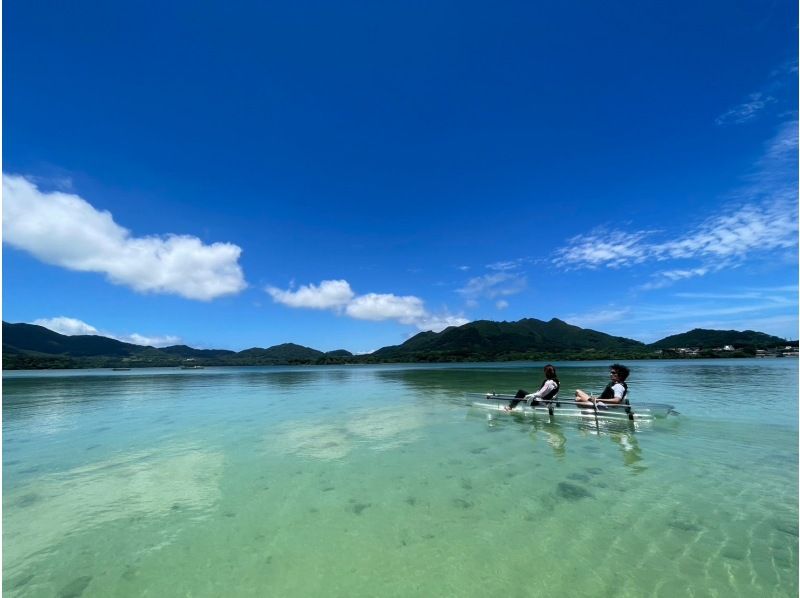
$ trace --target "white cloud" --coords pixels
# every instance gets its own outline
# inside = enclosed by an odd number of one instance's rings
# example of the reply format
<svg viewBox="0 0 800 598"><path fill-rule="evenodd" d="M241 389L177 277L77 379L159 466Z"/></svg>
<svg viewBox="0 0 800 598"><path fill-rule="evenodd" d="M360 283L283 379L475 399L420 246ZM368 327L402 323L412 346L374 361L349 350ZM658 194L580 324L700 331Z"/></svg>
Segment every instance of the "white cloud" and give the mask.
<svg viewBox="0 0 800 598"><path fill-rule="evenodd" d="M615 324L617 330L611 334L621 334L633 337L644 342L652 342L670 335L698 328L717 330L756 330L784 338L797 338L797 299L786 305L779 305L765 297L733 306L722 304L718 301L691 303L686 302L653 306L636 305L629 315Z"/></svg>
<svg viewBox="0 0 800 598"><path fill-rule="evenodd" d="M565 321L579 326L600 329L607 333L631 337L646 342L651 342L667 336L696 328L717 329L756 330L786 338L796 338L798 321L798 300L795 286L770 289L743 289L738 293L675 293L673 302L656 304L638 302L634 305L620 306L611 305L593 312L566 316Z"/></svg>
<svg viewBox="0 0 800 598"><path fill-rule="evenodd" d="M505 309L509 306L509 302L501 299L496 302L496 308L500 310L504 310Z"/></svg>
<svg viewBox="0 0 800 598"><path fill-rule="evenodd" d="M27 176L26 179L40 187L49 187L49 188L67 192L74 190L74 182L71 176L64 174L59 175L49 176Z"/></svg>
<svg viewBox="0 0 800 598"><path fill-rule="evenodd" d="M709 272L710 268L700 267L702 268L684 269L670 270L658 272L652 275L653 280L639 287L642 290L653 290L667 287L678 281L696 277L703 276Z"/></svg>
<svg viewBox="0 0 800 598"><path fill-rule="evenodd" d="M640 243L651 231L626 232L619 230L609 230L598 229L586 235L576 236L570 239L567 246L556 253L555 263L564 267L595 268L602 266L614 268L640 263L648 259L648 245Z"/></svg>
<svg viewBox="0 0 800 598"><path fill-rule="evenodd" d="M787 202L779 200L761 204L748 204L728 213L713 217L679 240L651 246L651 252L656 259L678 259L703 257L715 260L722 258L739 258L754 252L794 247L797 242L797 219L798 215L796 202Z"/></svg>
<svg viewBox="0 0 800 598"><path fill-rule="evenodd" d="M426 309L422 300L414 296L399 296L392 294L369 293L357 296L352 290L348 282L344 280L326 280L317 285L312 284L301 286L297 291L283 290L270 286L265 289L275 302L295 308L328 309L355 319L373 321L394 320L406 325L412 325L421 330L430 330L439 331L449 326L466 324L469 320L459 316L453 316L448 313L432 314Z"/></svg>
<svg viewBox="0 0 800 598"><path fill-rule="evenodd" d="M94 327L78 319L61 316L59 317L40 319L34 320L32 323L49 329L55 332L65 335L100 335L99 331Z"/></svg>
<svg viewBox="0 0 800 598"><path fill-rule="evenodd" d="M426 315L422 300L413 296L406 296L402 297L389 294L381 294L370 293L357 297L347 305L345 312L351 317L358 319L377 321L393 319L405 324L412 324Z"/></svg>
<svg viewBox="0 0 800 598"><path fill-rule="evenodd" d="M463 295L469 303L474 304L479 297L486 297L490 299L516 294L524 290L527 284L527 279L523 276L504 272L491 273L482 276L471 278L463 288L457 290L457 292Z"/></svg>
<svg viewBox="0 0 800 598"><path fill-rule="evenodd" d="M628 324L646 322L690 322L682 325L686 329L697 327L707 327L702 324L713 319L718 323L734 317L750 314L761 314L757 317L772 317L767 314L776 311L785 312L774 317L784 318L787 311L797 314L797 298L793 296L780 297L773 295L763 294L738 305L722 304L712 295L712 300L705 302L696 302L690 301L671 304L647 305L638 305L634 308L629 307L597 312L586 316L576 316L568 319L569 323L590 321L597 322L604 321L608 322L623 320ZM748 320L742 320L739 329L752 328L752 324L748 323L752 317L748 315ZM602 318L603 314L608 314L608 318ZM797 321L797 316L793 315L794 321Z"/></svg>
<svg viewBox="0 0 800 598"><path fill-rule="evenodd" d="M731 292L720 293L718 292L681 292L673 294L675 297L693 299L705 299L726 300L731 299L746 300L760 298L772 298L775 302L783 304L787 298L795 297L798 292L798 285L786 285L784 286L748 288L744 288ZM781 297L781 292L788 297Z"/></svg>
<svg viewBox="0 0 800 598"><path fill-rule="evenodd" d="M778 132L768 145L764 154L756 165L757 169L745 179L747 184L733 194L731 200L743 203L764 202L769 201L785 204L794 204L794 214L797 215L797 193L798 122L794 120L782 124Z"/></svg>
<svg viewBox="0 0 800 598"><path fill-rule="evenodd" d="M677 270L665 271L660 274L664 277L674 281L698 276L704 276L709 271L708 268L694 268L696 269L682 270Z"/></svg>
<svg viewBox="0 0 800 598"><path fill-rule="evenodd" d="M520 266L521 262L521 258L516 260L504 261L496 262L491 264L487 264L486 267L488 269L498 271L504 271L516 269Z"/></svg>
<svg viewBox="0 0 800 598"><path fill-rule="evenodd" d="M460 316L453 316L445 313L440 315L428 314L413 323L419 331L430 331L439 332L451 326L461 326L470 322L470 320Z"/></svg>
<svg viewBox="0 0 800 598"><path fill-rule="evenodd" d="M727 300L731 299L746 300L758 298L762 295L758 292L744 292L722 293L698 292L680 292L673 295L676 297L686 299L704 299Z"/></svg>
<svg viewBox="0 0 800 598"><path fill-rule="evenodd" d="M38 319L31 322L36 325L42 326L60 334L71 336L78 335L93 335L102 336L128 343L145 346L160 347L174 345L180 342L180 337L171 335L159 336L146 336L136 333L122 335L101 331L89 324L78 319L62 316L57 317Z"/></svg>
<svg viewBox="0 0 800 598"><path fill-rule="evenodd" d="M422 331L430 330L438 332L450 326L458 326L468 323L469 320L460 316L453 316L448 313L436 314L429 313L425 308L422 300L413 296L398 296L391 294L380 294L370 293L356 297L346 308L345 312L348 316L358 319L377 321L390 320L396 320L403 324L412 325Z"/></svg>
<svg viewBox="0 0 800 598"><path fill-rule="evenodd" d="M180 337L170 335L164 336L146 336L136 333L132 333L134 334L113 337L119 340L125 342L144 346L163 347L175 345L180 343Z"/></svg>
<svg viewBox="0 0 800 598"><path fill-rule="evenodd" d="M302 286L295 291L289 290L285 291L271 286L266 289L267 293L271 295L274 301L294 308L328 309L345 307L355 295L347 281L343 280L327 280L321 282L319 286L311 284Z"/></svg>
<svg viewBox="0 0 800 598"><path fill-rule="evenodd" d="M798 242L797 161L797 121L782 124L776 136L767 144L764 155L756 165L756 172L745 179L746 184L729 195L725 209L672 239L664 241L656 240L657 231L596 230L587 235L573 237L564 248L555 253L552 263L564 269L622 268L648 262L682 261L699 263L684 263L656 274L653 281L639 288L646 289L661 288L677 281L736 266L752 256L760 255L774 258L777 250L793 250Z"/></svg>
<svg viewBox="0 0 800 598"><path fill-rule="evenodd" d="M28 252L43 262L72 270L103 273L112 283L127 286L139 292L174 294L190 299L207 300L239 292L247 287L238 261L242 249L229 243L205 244L197 237L170 234L163 236L133 237L130 231L116 224L110 212L97 210L78 195L56 191L43 192L31 181L21 176L3 174L3 240L11 246Z"/></svg>
<svg viewBox="0 0 800 598"><path fill-rule="evenodd" d="M775 102L775 98L764 94L760 92L749 94L748 100L734 107L715 119L716 125L741 124L754 120L761 111L769 104Z"/></svg>

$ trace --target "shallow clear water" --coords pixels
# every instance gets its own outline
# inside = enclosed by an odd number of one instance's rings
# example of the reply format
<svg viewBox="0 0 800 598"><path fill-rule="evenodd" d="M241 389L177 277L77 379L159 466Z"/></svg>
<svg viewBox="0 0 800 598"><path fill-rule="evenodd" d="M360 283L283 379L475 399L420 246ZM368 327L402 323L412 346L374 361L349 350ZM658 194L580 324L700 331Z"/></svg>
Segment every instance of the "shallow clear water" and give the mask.
<svg viewBox="0 0 800 598"><path fill-rule="evenodd" d="M672 403L682 415L650 423L585 424L488 416L464 403L464 392L536 390L542 364L237 368L194 370L6 372L3 378L3 588L5 596L544 596L796 596L798 592L798 362L787 359L631 362L630 400ZM598 391L607 379L607 363L571 363L558 366L564 395L576 387Z"/></svg>

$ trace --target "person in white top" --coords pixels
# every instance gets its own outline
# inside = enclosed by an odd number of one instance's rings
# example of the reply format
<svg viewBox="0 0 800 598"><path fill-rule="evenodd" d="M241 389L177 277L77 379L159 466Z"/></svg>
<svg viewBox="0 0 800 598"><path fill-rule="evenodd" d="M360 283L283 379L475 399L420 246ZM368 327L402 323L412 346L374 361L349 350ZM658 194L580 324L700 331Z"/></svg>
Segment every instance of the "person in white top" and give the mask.
<svg viewBox="0 0 800 598"><path fill-rule="evenodd" d="M549 364L544 367L544 372L545 378L542 383L540 389L534 393L529 394L527 391L520 389L508 406L503 408L509 412L515 408L517 404L524 400L529 401L532 405L544 401L549 401L554 400L558 393L560 386L555 367Z"/></svg>
<svg viewBox="0 0 800 598"><path fill-rule="evenodd" d="M626 381L631 371L625 366L619 364L615 364L610 367L609 373L610 377L610 381L598 398L578 388L575 392L575 402L580 405L584 405L594 407L596 403L598 407L607 404L618 404L623 402L627 394L627 386Z"/></svg>

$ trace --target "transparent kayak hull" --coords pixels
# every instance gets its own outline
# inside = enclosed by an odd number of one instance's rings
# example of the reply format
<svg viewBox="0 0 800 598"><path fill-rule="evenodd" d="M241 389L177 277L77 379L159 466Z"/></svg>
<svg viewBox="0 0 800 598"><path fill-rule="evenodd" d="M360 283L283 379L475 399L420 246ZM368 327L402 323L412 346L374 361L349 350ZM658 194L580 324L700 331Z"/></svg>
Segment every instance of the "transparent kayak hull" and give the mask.
<svg viewBox="0 0 800 598"><path fill-rule="evenodd" d="M577 405L572 399L553 401L530 406L523 399L509 414L532 417L536 416L562 418L608 418L630 420L649 420L666 417L674 412L673 407L667 404L653 403L635 403L628 405L608 405L604 408L595 408L587 406ZM475 408L489 412L508 413L505 409L515 397L511 395L488 393L466 393L467 402Z"/></svg>

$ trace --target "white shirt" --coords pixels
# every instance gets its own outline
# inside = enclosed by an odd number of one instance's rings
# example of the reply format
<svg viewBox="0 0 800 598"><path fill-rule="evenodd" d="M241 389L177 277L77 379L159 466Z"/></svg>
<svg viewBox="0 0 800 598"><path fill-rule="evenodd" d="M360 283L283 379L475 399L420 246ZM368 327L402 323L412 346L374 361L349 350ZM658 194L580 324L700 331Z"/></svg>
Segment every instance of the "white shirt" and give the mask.
<svg viewBox="0 0 800 598"><path fill-rule="evenodd" d="M558 387L555 381L548 379L544 383L540 389L525 398L533 397L539 399L543 397Z"/></svg>

